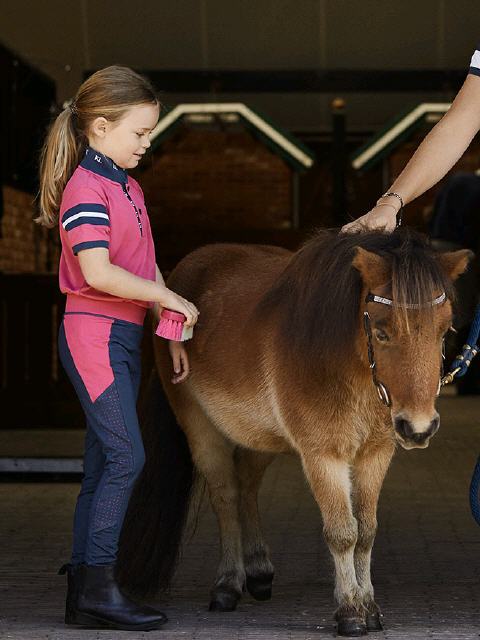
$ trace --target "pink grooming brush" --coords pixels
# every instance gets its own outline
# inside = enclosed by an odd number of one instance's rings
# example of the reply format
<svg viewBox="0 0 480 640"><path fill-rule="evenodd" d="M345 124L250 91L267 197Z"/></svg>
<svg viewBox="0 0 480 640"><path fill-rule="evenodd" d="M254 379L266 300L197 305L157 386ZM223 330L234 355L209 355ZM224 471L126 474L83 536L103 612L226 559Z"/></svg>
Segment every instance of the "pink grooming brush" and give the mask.
<svg viewBox="0 0 480 640"><path fill-rule="evenodd" d="M186 316L181 313L166 308L162 310L159 323L155 334L168 340L181 341L185 341L193 337L193 327L185 327Z"/></svg>

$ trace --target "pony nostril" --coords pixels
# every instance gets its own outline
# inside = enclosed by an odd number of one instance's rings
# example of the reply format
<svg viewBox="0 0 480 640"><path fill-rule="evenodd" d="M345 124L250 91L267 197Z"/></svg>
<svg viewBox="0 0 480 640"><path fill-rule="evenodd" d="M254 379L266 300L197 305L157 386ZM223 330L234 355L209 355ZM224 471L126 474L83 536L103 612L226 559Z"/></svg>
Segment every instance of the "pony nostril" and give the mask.
<svg viewBox="0 0 480 640"><path fill-rule="evenodd" d="M436 433L440 424L440 418L437 413L435 418L430 422L429 427L425 431L417 432L410 421L400 417L396 417L394 421L394 427L398 434L405 440L409 440L418 444L422 444L429 438Z"/></svg>
<svg viewBox="0 0 480 640"><path fill-rule="evenodd" d="M429 435L433 435L438 431L440 424L440 418L437 414L437 417L432 420L428 431Z"/></svg>
<svg viewBox="0 0 480 640"><path fill-rule="evenodd" d="M394 422L394 425L396 430L402 438L407 439L411 438L414 433L411 423L407 420L397 417Z"/></svg>
<svg viewBox="0 0 480 640"><path fill-rule="evenodd" d="M430 437L430 433L428 431L426 432L418 433L414 433L412 437L411 438L412 441L418 444L422 444Z"/></svg>

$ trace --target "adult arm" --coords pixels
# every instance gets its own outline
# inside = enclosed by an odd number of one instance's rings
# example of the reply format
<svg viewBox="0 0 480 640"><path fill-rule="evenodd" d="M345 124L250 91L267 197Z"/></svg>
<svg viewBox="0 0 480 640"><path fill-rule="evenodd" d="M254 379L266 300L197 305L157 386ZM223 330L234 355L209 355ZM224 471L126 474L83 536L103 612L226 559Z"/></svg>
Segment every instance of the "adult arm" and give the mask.
<svg viewBox="0 0 480 640"><path fill-rule="evenodd" d="M387 191L399 194L406 205L436 184L453 166L461 157L480 128L480 75L469 73L448 111L423 140L408 163ZM356 220L342 227L342 231L351 232L367 229L384 228L389 231L395 227L397 213L400 207L400 200L394 196L382 197L370 211Z"/></svg>

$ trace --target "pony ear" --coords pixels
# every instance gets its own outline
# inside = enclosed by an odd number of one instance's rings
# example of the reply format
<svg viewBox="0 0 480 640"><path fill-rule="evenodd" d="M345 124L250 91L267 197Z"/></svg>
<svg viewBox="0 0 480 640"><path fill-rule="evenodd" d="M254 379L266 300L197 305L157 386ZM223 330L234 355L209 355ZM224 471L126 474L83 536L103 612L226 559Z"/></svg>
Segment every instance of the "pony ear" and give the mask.
<svg viewBox="0 0 480 640"><path fill-rule="evenodd" d="M391 269L387 261L377 254L366 250L361 247L355 247L356 252L351 265L360 272L364 284L371 289L378 286L386 284L391 280Z"/></svg>
<svg viewBox="0 0 480 640"><path fill-rule="evenodd" d="M437 257L439 264L450 280L454 281L457 277L465 271L469 262L473 259L474 254L471 250L465 249L458 250L439 254Z"/></svg>

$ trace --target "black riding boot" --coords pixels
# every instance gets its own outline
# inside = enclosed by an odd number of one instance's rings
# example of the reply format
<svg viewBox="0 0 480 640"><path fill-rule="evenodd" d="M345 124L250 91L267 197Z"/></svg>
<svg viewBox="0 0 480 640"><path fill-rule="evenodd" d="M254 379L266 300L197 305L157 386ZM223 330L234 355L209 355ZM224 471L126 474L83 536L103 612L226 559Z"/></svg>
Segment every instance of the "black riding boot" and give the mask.
<svg viewBox="0 0 480 640"><path fill-rule="evenodd" d="M81 568L81 576L77 602L77 612L85 619L89 620L89 624L95 623L100 625L123 630L150 630L157 629L167 621L167 616L149 606L137 604L127 598L120 590L114 575L115 565L89 565L83 564Z"/></svg>
<svg viewBox="0 0 480 640"><path fill-rule="evenodd" d="M67 574L67 591L65 611L65 617L64 619L66 624L82 624L89 623L76 611L79 587L80 573L80 564L75 565L70 563L61 566L58 572L58 575L62 575Z"/></svg>

